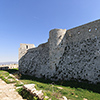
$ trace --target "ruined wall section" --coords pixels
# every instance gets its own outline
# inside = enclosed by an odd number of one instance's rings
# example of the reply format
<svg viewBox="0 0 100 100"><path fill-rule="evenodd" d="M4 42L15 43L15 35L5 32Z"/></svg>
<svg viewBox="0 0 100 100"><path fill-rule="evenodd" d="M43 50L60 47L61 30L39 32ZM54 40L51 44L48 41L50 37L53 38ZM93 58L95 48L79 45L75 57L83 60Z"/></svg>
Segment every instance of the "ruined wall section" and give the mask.
<svg viewBox="0 0 100 100"><path fill-rule="evenodd" d="M35 48L29 49L25 55L19 60L19 71L23 74L25 74L38 77L47 77L47 76L49 72L48 67L49 69L48 65L49 67L49 48L48 41L47 43L39 45L39 46Z"/></svg>
<svg viewBox="0 0 100 100"><path fill-rule="evenodd" d="M20 59L26 54L29 49L34 48L35 48L35 45L33 44L20 44L19 53L19 59Z"/></svg>

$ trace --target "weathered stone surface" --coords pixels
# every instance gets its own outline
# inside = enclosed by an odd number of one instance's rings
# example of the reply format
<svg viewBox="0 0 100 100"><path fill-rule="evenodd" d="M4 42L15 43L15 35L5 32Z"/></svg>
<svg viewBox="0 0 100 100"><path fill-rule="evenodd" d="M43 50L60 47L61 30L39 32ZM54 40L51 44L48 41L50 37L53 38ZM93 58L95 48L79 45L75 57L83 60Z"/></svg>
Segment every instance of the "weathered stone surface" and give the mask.
<svg viewBox="0 0 100 100"><path fill-rule="evenodd" d="M60 60L60 56L61 58L64 52L65 44L64 46L66 39L65 41L66 37L65 39L66 29L62 30L64 29L54 29L50 31L49 34L49 65L51 70L50 70L52 74L53 77L53 72L54 74L56 70L55 67L56 69L55 65L55 63L57 67L58 65Z"/></svg>
<svg viewBox="0 0 100 100"><path fill-rule="evenodd" d="M45 95L45 99L48 99L50 97L46 96Z"/></svg>
<svg viewBox="0 0 100 100"><path fill-rule="evenodd" d="M19 56L23 56L19 58L19 69L22 74L25 74L38 77L48 78L52 80L63 80L78 79L79 81L83 80L87 80L93 83L95 83L100 82L100 20L96 20L87 24L71 29L70 29L66 31L66 29L54 29L49 32L49 38L47 43L39 45L39 46L35 48L27 49L27 53L25 49L21 50L20 48Z"/></svg>
<svg viewBox="0 0 100 100"><path fill-rule="evenodd" d="M67 99L64 95L63 98L64 100L68 100Z"/></svg>
<svg viewBox="0 0 100 100"><path fill-rule="evenodd" d="M35 84L27 84L22 87L32 94L37 97L41 100L43 99L43 95L42 90L37 91L35 87Z"/></svg>
<svg viewBox="0 0 100 100"><path fill-rule="evenodd" d="M47 77L48 73L49 75L49 69L48 71L49 67L49 50L48 43L44 43L46 44L39 45L39 47L31 49L29 49L25 55L19 60L19 71L24 74L31 75L35 75L37 77Z"/></svg>
<svg viewBox="0 0 100 100"><path fill-rule="evenodd" d="M64 89L61 87L56 87L59 89Z"/></svg>
<svg viewBox="0 0 100 100"><path fill-rule="evenodd" d="M28 49L34 48L36 46L33 44L20 44L19 53L19 59L21 59L21 57L22 57L26 54Z"/></svg>
<svg viewBox="0 0 100 100"><path fill-rule="evenodd" d="M89 99L83 98L83 100L87 100Z"/></svg>
<svg viewBox="0 0 100 100"><path fill-rule="evenodd" d="M64 95L63 97L58 100L68 100Z"/></svg>
<svg viewBox="0 0 100 100"><path fill-rule="evenodd" d="M25 89L34 91L32 90L35 89L35 84L27 84L22 87Z"/></svg>

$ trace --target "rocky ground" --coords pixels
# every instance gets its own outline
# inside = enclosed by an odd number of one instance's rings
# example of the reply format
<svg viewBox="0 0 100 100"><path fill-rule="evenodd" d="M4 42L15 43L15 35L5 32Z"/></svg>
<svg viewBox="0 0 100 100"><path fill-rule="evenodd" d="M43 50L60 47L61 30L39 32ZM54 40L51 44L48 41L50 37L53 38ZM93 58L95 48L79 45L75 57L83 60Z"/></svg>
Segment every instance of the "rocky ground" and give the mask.
<svg viewBox="0 0 100 100"><path fill-rule="evenodd" d="M2 80L0 78L0 100L23 100L22 97L17 93L19 92L16 92L14 84L7 84Z"/></svg>

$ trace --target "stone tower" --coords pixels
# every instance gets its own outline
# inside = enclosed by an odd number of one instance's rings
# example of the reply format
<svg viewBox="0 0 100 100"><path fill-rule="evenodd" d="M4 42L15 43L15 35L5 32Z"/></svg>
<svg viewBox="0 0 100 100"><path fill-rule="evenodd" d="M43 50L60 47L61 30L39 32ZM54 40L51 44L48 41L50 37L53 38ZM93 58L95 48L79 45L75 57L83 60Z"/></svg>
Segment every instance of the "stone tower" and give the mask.
<svg viewBox="0 0 100 100"><path fill-rule="evenodd" d="M66 29L54 29L50 31L49 34L49 65L52 72L51 71L52 75L55 71L55 66L57 66L59 62L60 58L62 55L64 51L64 47L65 41L64 37L66 33Z"/></svg>
<svg viewBox="0 0 100 100"><path fill-rule="evenodd" d="M26 54L29 49L34 48L35 48L35 45L33 44L20 44L19 53L19 60Z"/></svg>

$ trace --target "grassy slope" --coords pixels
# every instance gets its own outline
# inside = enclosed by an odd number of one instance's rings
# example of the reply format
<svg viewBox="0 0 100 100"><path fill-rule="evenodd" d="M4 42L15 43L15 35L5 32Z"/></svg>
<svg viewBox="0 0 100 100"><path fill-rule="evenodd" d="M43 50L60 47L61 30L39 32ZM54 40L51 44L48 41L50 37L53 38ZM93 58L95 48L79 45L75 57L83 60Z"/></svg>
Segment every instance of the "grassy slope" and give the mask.
<svg viewBox="0 0 100 100"><path fill-rule="evenodd" d="M21 80L24 84L28 84L32 83L36 84L36 88L39 90L43 90L44 94L45 95L46 95L53 100L56 100L62 97L62 96L66 96L68 99L75 100L83 100L83 98L85 98L89 100L100 100L100 84L95 85L93 84L81 83L77 81L69 81L65 82L63 81L57 82L53 82L49 80L38 79L38 78L28 76L19 74L14 72L18 71L15 69L11 69L13 70L4 71L0 71L0 78L3 78L1 79L6 80L6 82L10 83L7 78L7 77L10 78L12 77L9 77L9 73L13 73L16 77L20 79L20 82ZM17 85L15 86L19 86L19 84L17 84L17 83L14 79L14 83L15 81ZM60 89L57 87L60 87L64 89Z"/></svg>

